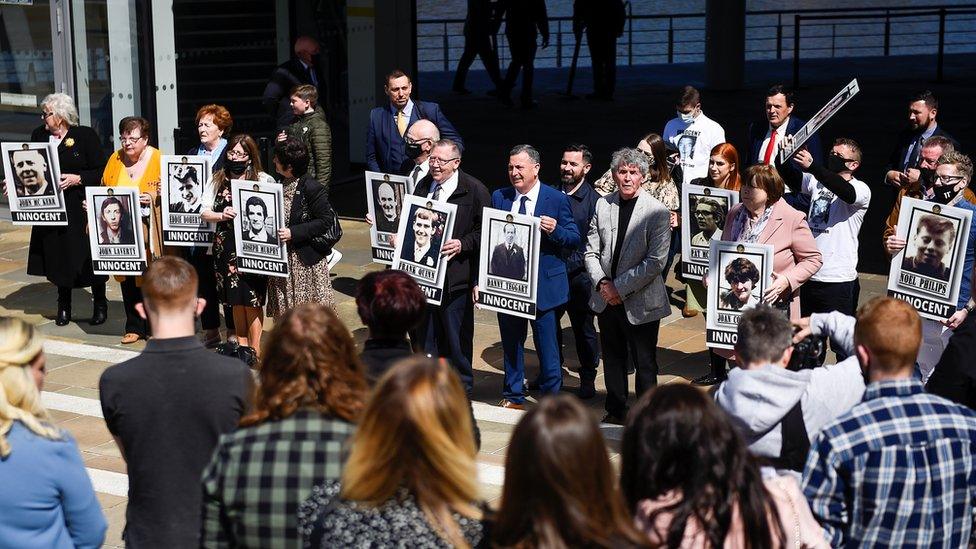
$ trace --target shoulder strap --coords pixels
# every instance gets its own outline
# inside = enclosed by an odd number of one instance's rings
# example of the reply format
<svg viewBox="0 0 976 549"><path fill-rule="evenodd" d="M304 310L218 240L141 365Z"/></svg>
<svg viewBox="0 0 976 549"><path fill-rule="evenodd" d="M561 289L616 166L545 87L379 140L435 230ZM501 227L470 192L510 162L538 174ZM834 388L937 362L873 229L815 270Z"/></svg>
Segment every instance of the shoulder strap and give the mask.
<svg viewBox="0 0 976 549"><path fill-rule="evenodd" d="M781 470L785 469L799 472L803 471L810 446L808 434L804 423L801 403L799 400L784 417L781 423L782 440L780 457L770 459L774 467Z"/></svg>

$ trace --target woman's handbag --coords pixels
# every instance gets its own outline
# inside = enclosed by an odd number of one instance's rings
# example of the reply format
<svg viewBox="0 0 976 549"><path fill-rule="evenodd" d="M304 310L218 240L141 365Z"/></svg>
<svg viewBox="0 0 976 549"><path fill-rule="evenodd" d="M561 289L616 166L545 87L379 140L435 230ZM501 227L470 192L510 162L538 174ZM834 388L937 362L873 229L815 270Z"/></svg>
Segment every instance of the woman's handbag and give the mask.
<svg viewBox="0 0 976 549"><path fill-rule="evenodd" d="M329 211L331 222L329 226L323 234L313 236L311 239L311 247L318 252L326 256L330 254L334 246L341 238L343 234L339 219L335 212L330 205Z"/></svg>

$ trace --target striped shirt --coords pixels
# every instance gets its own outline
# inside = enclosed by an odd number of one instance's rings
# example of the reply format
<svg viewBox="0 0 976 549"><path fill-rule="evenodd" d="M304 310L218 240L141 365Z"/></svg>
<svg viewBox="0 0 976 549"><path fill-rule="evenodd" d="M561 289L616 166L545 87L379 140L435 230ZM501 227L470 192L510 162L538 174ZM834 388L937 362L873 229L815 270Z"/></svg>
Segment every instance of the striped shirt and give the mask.
<svg viewBox="0 0 976 549"><path fill-rule="evenodd" d="M976 412L925 392L923 387L916 379L878 381L868 385L862 402L823 428L812 446L803 475L803 488L814 514L824 527L833 547L862 546L964 548L972 534L976 503Z"/></svg>

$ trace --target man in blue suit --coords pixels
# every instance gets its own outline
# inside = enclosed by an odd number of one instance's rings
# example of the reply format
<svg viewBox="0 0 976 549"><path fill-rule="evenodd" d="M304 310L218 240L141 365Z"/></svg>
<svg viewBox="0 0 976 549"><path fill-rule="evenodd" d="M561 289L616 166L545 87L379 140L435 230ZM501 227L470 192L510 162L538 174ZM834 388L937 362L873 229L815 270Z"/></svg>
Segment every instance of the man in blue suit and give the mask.
<svg viewBox="0 0 976 549"><path fill-rule="evenodd" d="M510 153L508 172L512 186L494 191L492 198L492 208L540 217L541 250L537 280L536 319L531 321L540 364L539 386L542 393L557 393L561 387L562 379L557 331L556 309L568 301L569 289L564 249L576 249L581 243L581 234L574 220L568 198L561 192L540 182L538 178L541 158L537 150L529 145L517 145ZM502 407L522 409L524 404L524 345L527 334L528 319L499 313L498 320L504 356L504 382ZM478 289L474 287L476 302Z"/></svg>
<svg viewBox="0 0 976 549"><path fill-rule="evenodd" d="M404 136L409 126L418 120L425 119L436 125L442 138L452 140L463 152L463 143L457 131L443 113L437 103L411 100L412 84L410 79L402 70L396 69L387 76L384 90L390 101L389 105L372 109L367 135L366 154L368 171L408 175L415 165L410 155L410 151L406 150Z"/></svg>
<svg viewBox="0 0 976 549"><path fill-rule="evenodd" d="M774 165L786 181L802 181L802 173L791 160L781 164L777 158L786 137L792 136L806 124L805 120L792 115L795 105L794 92L780 84L769 87L766 96L764 112L767 122L751 124L749 130L749 155L745 165L768 164ZM818 166L823 165L823 151L819 136L815 132L803 146L813 155L813 163ZM795 208L804 212L808 211L809 201L800 193L801 189L790 187L790 192L783 197Z"/></svg>

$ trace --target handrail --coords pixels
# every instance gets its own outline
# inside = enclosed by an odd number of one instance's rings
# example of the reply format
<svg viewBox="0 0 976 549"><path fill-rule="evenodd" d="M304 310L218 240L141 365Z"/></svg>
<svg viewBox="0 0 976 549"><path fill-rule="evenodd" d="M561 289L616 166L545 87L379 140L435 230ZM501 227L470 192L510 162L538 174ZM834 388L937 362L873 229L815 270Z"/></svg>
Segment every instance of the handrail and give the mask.
<svg viewBox="0 0 976 549"><path fill-rule="evenodd" d="M746 12L746 56L752 59L781 59L805 57L834 57L878 51L878 55L888 56L905 48L896 46L903 38L925 35L933 37L932 43L917 44L921 47L931 47L939 52L939 67L943 66L942 59L948 46L966 51L976 51L976 24L959 30L948 23L967 23L975 20L959 16L975 13L976 4L948 6L857 7L837 9L822 8L750 10ZM633 14L631 3L626 1L627 21L623 35L618 44L621 65L686 62L704 60L705 13ZM418 61L422 70L452 71L463 49L463 18L418 19ZM536 67L565 67L578 39L572 31L571 16L549 17L552 48L540 50L536 58ZM922 30L906 29L904 23L893 27L892 20L941 14L938 29L925 27L936 25L936 19L917 21ZM857 33L863 39L854 44L848 44L850 35L842 29L857 25L867 25L869 30ZM496 39L496 51L502 63L510 58L506 39ZM805 29L822 28L827 34L814 37L819 31L804 32L804 46L800 49L797 19ZM585 66L589 60L581 58L580 63Z"/></svg>

